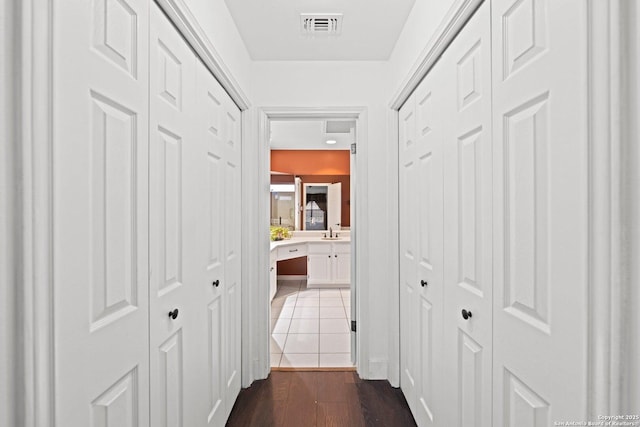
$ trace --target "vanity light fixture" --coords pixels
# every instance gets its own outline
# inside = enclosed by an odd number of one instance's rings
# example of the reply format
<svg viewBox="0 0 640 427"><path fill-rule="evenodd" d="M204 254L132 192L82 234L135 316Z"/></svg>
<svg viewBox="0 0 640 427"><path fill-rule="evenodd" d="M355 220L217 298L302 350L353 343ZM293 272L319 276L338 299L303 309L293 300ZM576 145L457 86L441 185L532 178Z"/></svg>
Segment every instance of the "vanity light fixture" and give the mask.
<svg viewBox="0 0 640 427"><path fill-rule="evenodd" d="M332 145L337 143L337 141L335 140L326 140L326 142L325 140L326 144Z"/></svg>

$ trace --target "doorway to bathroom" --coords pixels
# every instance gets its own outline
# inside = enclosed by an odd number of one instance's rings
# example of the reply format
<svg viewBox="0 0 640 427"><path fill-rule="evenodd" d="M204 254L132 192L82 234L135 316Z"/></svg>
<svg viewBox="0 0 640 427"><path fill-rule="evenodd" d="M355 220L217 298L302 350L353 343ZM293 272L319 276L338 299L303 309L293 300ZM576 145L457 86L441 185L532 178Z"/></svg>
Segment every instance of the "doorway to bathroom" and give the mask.
<svg viewBox="0 0 640 427"><path fill-rule="evenodd" d="M355 335L356 303L354 261L356 257L356 209L355 160L357 132L357 120L353 117L279 117L269 119L269 206L271 230L269 307L270 311L269 348L271 369L355 369L357 340Z"/></svg>

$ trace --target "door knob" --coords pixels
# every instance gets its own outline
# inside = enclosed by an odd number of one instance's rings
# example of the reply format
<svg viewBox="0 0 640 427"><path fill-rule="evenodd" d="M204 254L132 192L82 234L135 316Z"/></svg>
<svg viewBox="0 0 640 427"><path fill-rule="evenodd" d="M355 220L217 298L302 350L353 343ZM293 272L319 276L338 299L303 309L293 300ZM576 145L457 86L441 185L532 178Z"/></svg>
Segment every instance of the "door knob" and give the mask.
<svg viewBox="0 0 640 427"><path fill-rule="evenodd" d="M424 280L421 280L421 285L422 287L426 287L428 284L428 282Z"/></svg>
<svg viewBox="0 0 640 427"><path fill-rule="evenodd" d="M179 311L176 307L174 310L169 312L168 315L170 318L175 319L178 317Z"/></svg>
<svg viewBox="0 0 640 427"><path fill-rule="evenodd" d="M461 313L462 313L462 317L466 320L472 317L472 315L471 311L467 311L466 309L463 309Z"/></svg>
<svg viewBox="0 0 640 427"><path fill-rule="evenodd" d="M216 280L212 282L212 285L215 287L219 287L220 281L218 280Z"/></svg>

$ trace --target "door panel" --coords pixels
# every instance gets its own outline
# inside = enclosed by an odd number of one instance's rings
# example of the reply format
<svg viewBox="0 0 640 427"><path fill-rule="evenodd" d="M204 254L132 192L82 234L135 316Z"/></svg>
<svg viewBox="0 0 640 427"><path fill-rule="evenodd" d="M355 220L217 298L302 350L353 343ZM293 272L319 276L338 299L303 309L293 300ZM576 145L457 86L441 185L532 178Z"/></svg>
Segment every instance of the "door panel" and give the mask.
<svg viewBox="0 0 640 427"><path fill-rule="evenodd" d="M416 160L415 123L415 96L411 95L399 111L399 158L400 166L399 170L400 236L399 246L400 254L400 292L401 374L400 383L408 404L413 413L417 414L417 398L419 391L417 365L420 350L417 344L418 301L417 294L417 245L415 227L417 215L415 192L417 187Z"/></svg>
<svg viewBox="0 0 640 427"><path fill-rule="evenodd" d="M204 205L198 222L204 226L202 243L207 255L202 266L202 280L199 286L200 292L200 306L206 313L205 321L208 327L205 333L207 348L207 358L205 363L207 375L207 389L201 390L203 394L208 396L206 408L206 422L212 426L221 425L225 419L224 373L226 320L224 316L224 309L226 302L224 290L228 285L225 279L225 207L225 152L224 117L225 113L223 103L225 94L206 68L201 62L197 60L197 80L198 124L199 140L203 142L199 154L199 164L203 165L204 173L206 177L203 181L202 194L208 195L203 199Z"/></svg>
<svg viewBox="0 0 640 427"><path fill-rule="evenodd" d="M160 400L165 405L158 407L154 419L157 420L159 426L183 426L184 398L183 388L185 387L184 381L183 364L183 348L182 331L180 328L164 342L159 347L159 357L160 363L157 379L159 387Z"/></svg>
<svg viewBox="0 0 640 427"><path fill-rule="evenodd" d="M587 305L587 195L588 177L586 125L586 16L586 3L575 0L556 2L545 0L497 0L492 2L494 139L494 228L493 232L495 285L494 306L494 415L496 424L510 426L551 424L555 420L587 418L586 347L588 318ZM566 32L568 19L572 21L572 31ZM545 361L543 368L537 361Z"/></svg>
<svg viewBox="0 0 640 427"><path fill-rule="evenodd" d="M444 227L445 233L444 350L448 356L444 361L446 384L448 425L491 427L492 423L492 292L492 186L491 93L491 50L489 4L480 7L451 44L442 58L442 65L447 71L448 78L444 83L448 96L442 106L447 118L445 134L445 166ZM465 319L462 309L472 314Z"/></svg>
<svg viewBox="0 0 640 427"><path fill-rule="evenodd" d="M415 192L417 215L415 219L414 233L418 236L418 248L416 268L418 276L414 281L420 295L418 303L419 316L417 320L419 351L419 382L417 418L422 426L437 425L442 422L440 394L443 379L441 366L443 354L442 350L443 292L443 148L443 122L440 109L446 95L442 90L445 86L442 80L448 78L438 68L424 79L416 91L416 145L415 158L417 170L417 178Z"/></svg>
<svg viewBox="0 0 640 427"><path fill-rule="evenodd" d="M151 23L149 55L153 66L150 76L150 256L150 332L151 350L150 355L151 425L166 426L199 425L204 417L198 386L201 377L198 367L202 366L201 345L203 336L202 317L198 312L199 296L198 287L201 283L201 263L197 214L201 211L199 186L202 170L198 162L198 147L194 132L195 102L195 56L157 6L151 7Z"/></svg>
<svg viewBox="0 0 640 427"><path fill-rule="evenodd" d="M148 128L148 59L145 53L148 40L149 5L145 0L100 0L95 2L55 1L52 44L54 67L53 143L52 148L53 237L54 341L56 355L55 408L56 424L70 426L148 426L149 401L148 394L148 261L147 230L148 202Z"/></svg>
<svg viewBox="0 0 640 427"><path fill-rule="evenodd" d="M224 284L220 286L226 292L224 308L226 321L224 334L226 354L224 375L225 381L225 420L230 413L236 398L240 390L241 350L241 267L240 263L241 241L239 237L241 204L241 175L240 171L241 141L241 122L240 111L226 94L223 103L224 109L225 131L224 158L226 163L224 181L224 199L225 215L223 223L225 248Z"/></svg>

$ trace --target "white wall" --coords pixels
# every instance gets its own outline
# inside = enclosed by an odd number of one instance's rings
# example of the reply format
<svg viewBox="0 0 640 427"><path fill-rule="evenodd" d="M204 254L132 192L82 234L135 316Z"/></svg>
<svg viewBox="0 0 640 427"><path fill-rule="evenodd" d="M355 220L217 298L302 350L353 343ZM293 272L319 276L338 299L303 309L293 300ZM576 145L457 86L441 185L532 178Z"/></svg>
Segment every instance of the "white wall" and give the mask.
<svg viewBox="0 0 640 427"><path fill-rule="evenodd" d="M14 186L12 165L15 164L12 153L15 148L14 136L12 130L14 121L11 112L11 104L14 85L10 79L11 69L13 64L11 39L11 27L12 1L0 2L0 189L0 426L8 426L17 425L14 417L16 402L14 398L17 394L15 388L15 347L14 332L15 322L13 308L15 304L14 292L16 280L13 258L14 251L13 242L13 229L12 225L14 204L12 200Z"/></svg>
<svg viewBox="0 0 640 427"><path fill-rule="evenodd" d="M627 18L630 25L629 30L629 41L628 52L635 52L628 64L628 70L626 83L629 96L629 103L625 119L625 124L628 128L623 151L624 167L623 220L627 227L622 233L627 236L626 245L627 256L625 261L628 271L623 279L628 290L628 301L626 309L629 318L623 320L623 324L631 324L622 340L630 344L627 348L626 360L629 365L629 372L625 377L626 388L622 394L626 400L623 404L624 413L633 414L640 414L640 338L640 287L640 229L640 175L640 148L637 143L640 136L640 126L637 120L640 110L640 84L637 77L640 70L640 7L635 1L628 4L630 10Z"/></svg>
<svg viewBox="0 0 640 427"><path fill-rule="evenodd" d="M395 207L393 199L397 189L395 167L396 151L395 142L388 139L388 110L387 105L388 81L387 62L346 61L261 61L253 63L253 105L260 107L366 107L368 116L367 143L366 151L368 159L366 180L369 190L365 198L366 206L358 205L357 209L364 210L370 222L370 229L361 231L368 240L369 255L365 267L368 279L362 286L367 286L368 300L360 300L360 306L365 305L371 314L368 324L358 324L358 333L366 335L359 338L367 345L369 357L360 371L366 378L387 378L390 353L387 336L398 325L389 321L390 310L388 294L397 286L397 276L392 264L397 263L397 255L393 250L397 236L392 232Z"/></svg>
<svg viewBox="0 0 640 427"><path fill-rule="evenodd" d="M184 0L184 2L197 20L218 53L222 58L234 78L238 83L242 91L251 99L251 59L224 0Z"/></svg>
<svg viewBox="0 0 640 427"><path fill-rule="evenodd" d="M454 0L417 0L414 5L389 59L389 75L390 91L387 96L389 101L392 94L396 92L415 65L420 54L424 49L445 17L450 8L458 1Z"/></svg>

